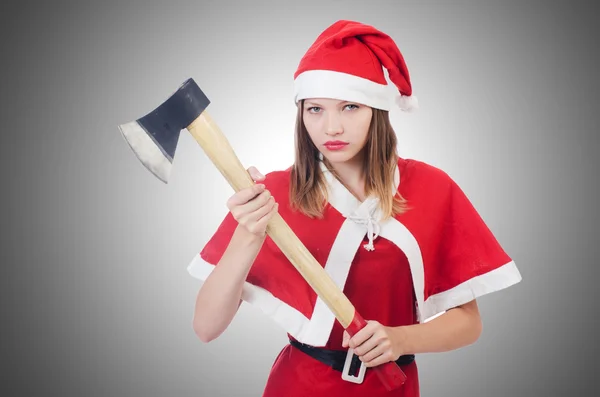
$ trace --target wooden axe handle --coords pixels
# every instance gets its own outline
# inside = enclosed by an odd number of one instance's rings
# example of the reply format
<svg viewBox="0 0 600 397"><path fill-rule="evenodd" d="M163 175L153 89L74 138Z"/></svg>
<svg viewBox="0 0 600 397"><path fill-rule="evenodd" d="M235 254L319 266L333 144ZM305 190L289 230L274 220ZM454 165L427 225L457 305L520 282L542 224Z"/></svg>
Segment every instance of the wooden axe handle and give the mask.
<svg viewBox="0 0 600 397"><path fill-rule="evenodd" d="M276 213L271 219L267 227L267 233L317 294L331 310L344 329L352 336L368 324L356 311L353 305L295 234L280 215ZM210 159L236 192L242 189L253 186L254 182L232 148L229 142L206 110L186 128L202 148ZM387 389L391 390L403 384L406 379L405 374L394 361L372 368L377 373Z"/></svg>

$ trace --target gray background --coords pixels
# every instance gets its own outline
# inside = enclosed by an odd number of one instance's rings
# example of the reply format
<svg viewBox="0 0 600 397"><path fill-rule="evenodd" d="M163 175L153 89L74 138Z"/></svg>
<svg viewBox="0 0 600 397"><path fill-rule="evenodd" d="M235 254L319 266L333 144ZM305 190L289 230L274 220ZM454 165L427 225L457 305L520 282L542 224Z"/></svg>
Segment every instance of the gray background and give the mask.
<svg viewBox="0 0 600 397"><path fill-rule="evenodd" d="M232 191L188 133L182 134L170 183L165 186L140 165L118 132L117 125L138 118L161 103L188 77L193 77L212 100L210 112L231 141L243 163L265 172L289 166L293 152L292 75L300 58L322 29L338 19L354 19L377 26L395 39L406 58L422 110L411 116L392 111L402 156L422 160L444 169L461 185L522 272L524 281L514 288L480 299L485 332L476 344L458 351L418 356L423 396L591 395L583 391L597 371L596 263L600 253L597 235L598 101L597 12L571 2L496 2L320 1L284 2L124 2L120 4L4 3L0 8L2 124L3 215L2 260L2 396L259 396L274 358L286 342L285 334L258 311L244 304L227 332L210 344L202 344L193 334L191 318L198 282L187 274L185 267L218 225Z"/></svg>

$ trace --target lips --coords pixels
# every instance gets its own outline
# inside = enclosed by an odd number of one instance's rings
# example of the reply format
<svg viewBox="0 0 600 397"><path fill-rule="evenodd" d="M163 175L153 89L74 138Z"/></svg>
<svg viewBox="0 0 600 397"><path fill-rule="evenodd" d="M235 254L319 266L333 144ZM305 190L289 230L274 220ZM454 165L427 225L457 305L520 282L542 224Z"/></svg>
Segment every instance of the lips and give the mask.
<svg viewBox="0 0 600 397"><path fill-rule="evenodd" d="M347 142L339 141L329 141L324 144L324 145L327 149L332 150L338 150L342 149L348 145L348 143Z"/></svg>

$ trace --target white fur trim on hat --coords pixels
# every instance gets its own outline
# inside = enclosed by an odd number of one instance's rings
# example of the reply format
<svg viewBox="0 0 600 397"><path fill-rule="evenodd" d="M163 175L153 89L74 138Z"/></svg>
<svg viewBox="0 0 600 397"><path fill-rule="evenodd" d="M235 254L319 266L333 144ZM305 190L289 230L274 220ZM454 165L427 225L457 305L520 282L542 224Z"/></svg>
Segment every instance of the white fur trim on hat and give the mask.
<svg viewBox="0 0 600 397"><path fill-rule="evenodd" d="M418 101L417 97L413 95L409 96L402 95L398 95L395 99L396 104L398 105L400 109L407 112L411 112L416 110L419 108Z"/></svg>
<svg viewBox="0 0 600 397"><path fill-rule="evenodd" d="M311 70L301 73L294 81L294 99L296 103L302 99L313 98L329 98L358 103L375 108L389 111L391 107L391 100L392 98L389 85L379 84L367 79L345 73L327 70Z"/></svg>

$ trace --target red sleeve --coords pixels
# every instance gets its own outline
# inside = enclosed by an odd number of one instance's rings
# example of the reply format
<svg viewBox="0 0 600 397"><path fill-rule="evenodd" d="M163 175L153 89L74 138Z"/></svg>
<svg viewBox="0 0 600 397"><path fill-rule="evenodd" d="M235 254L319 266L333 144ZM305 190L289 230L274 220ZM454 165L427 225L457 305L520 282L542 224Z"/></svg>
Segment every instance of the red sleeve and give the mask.
<svg viewBox="0 0 600 397"><path fill-rule="evenodd" d="M316 297L308 284L270 237L266 236L265 240L256 256L244 283L242 299L250 303L258 305L262 310L282 321L289 324L289 317L300 316L309 317L312 312L312 305ZM231 213L227 213L213 234L204 245L199 252L195 254L187 268L189 275L204 282L218 264L229 245L238 223ZM280 205L279 212L287 211L287 186L282 183L287 174L272 173L267 175L264 183ZM296 324L305 319L292 322Z"/></svg>
<svg viewBox="0 0 600 397"><path fill-rule="evenodd" d="M221 258L224 252L228 246L235 230L236 230L238 223L230 212L228 212L218 227L213 235L204 246L200 252L200 257L205 261L212 265L216 265Z"/></svg>
<svg viewBox="0 0 600 397"><path fill-rule="evenodd" d="M425 288L424 295L426 308L425 313L426 317L465 303L483 295L506 288L520 281L521 276L512 259L506 252L464 192L455 181L449 178L449 187L442 207L438 233L438 243L431 261L425 269Z"/></svg>

